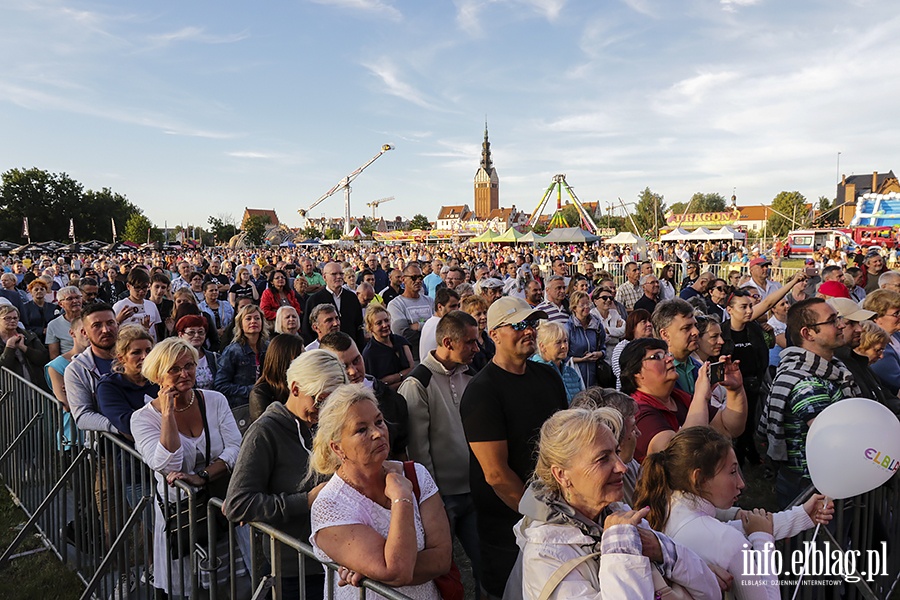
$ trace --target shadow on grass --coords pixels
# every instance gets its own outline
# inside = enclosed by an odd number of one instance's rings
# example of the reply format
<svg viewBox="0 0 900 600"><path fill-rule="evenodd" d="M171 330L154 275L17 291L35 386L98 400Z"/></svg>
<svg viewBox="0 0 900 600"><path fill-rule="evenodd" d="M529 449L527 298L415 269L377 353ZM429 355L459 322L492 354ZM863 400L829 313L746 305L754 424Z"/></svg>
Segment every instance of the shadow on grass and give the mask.
<svg viewBox="0 0 900 600"><path fill-rule="evenodd" d="M51 551L43 551L38 553L14 559L0 573L0 600L27 600L36 599L61 600L78 599L84 591L84 586L75 574L65 567ZM6 488L0 485L0 548L6 549L18 533L20 528L26 521L25 515L14 503ZM28 538L16 550L16 554L43 547L37 537L33 535Z"/></svg>

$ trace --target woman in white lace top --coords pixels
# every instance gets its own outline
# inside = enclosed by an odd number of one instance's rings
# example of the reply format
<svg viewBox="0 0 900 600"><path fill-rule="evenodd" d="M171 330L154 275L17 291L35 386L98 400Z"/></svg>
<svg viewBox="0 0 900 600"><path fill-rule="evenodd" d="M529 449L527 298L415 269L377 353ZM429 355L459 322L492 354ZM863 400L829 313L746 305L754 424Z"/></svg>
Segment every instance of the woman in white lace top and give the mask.
<svg viewBox="0 0 900 600"><path fill-rule="evenodd" d="M345 385L333 392L319 413L319 426L313 442L310 471L333 476L320 492L311 509L312 533L309 539L319 560L337 562L341 567L339 574L344 581L356 586L365 577L396 587L408 597L423 600L441 600L433 579L448 572L451 564L452 545L448 521L436 484L423 465L414 464L420 492L415 495L413 484L405 477L402 463L386 460L389 450L388 430L372 391L363 385ZM358 590L346 586L336 589L334 597L338 599L358 598ZM379 598L376 594L367 591L367 598Z"/></svg>

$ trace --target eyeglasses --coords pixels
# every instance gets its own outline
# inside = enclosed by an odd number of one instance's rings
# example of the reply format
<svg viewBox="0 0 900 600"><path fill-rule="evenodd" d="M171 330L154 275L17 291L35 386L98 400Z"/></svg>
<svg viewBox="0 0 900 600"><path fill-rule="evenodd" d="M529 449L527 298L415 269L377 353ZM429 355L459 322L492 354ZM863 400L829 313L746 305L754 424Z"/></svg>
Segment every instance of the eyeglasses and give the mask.
<svg viewBox="0 0 900 600"><path fill-rule="evenodd" d="M715 286L714 289L722 292L726 292L727 290L727 288L723 286Z"/></svg>
<svg viewBox="0 0 900 600"><path fill-rule="evenodd" d="M421 275L404 275L404 277L412 280L413 281L421 281L425 278Z"/></svg>
<svg viewBox="0 0 900 600"><path fill-rule="evenodd" d="M190 362L181 367L176 365L171 367L167 370L167 374L173 376L179 375L183 372L190 373L196 370L197 364L192 362Z"/></svg>
<svg viewBox="0 0 900 600"><path fill-rule="evenodd" d="M205 337L206 333L205 329L186 329L181 333L189 337Z"/></svg>
<svg viewBox="0 0 900 600"><path fill-rule="evenodd" d="M517 323L500 325L496 328L508 326L517 332L521 332L528 328L535 329L538 327L540 321L537 319L527 319Z"/></svg>
<svg viewBox="0 0 900 600"><path fill-rule="evenodd" d="M674 355L670 352L661 351L648 356L643 358L642 361L664 361L671 357L674 358Z"/></svg>
<svg viewBox="0 0 900 600"><path fill-rule="evenodd" d="M9 315L11 316L6 316L2 318L3 321L8 322L18 323L19 319L19 317L14 315Z"/></svg>
<svg viewBox="0 0 900 600"><path fill-rule="evenodd" d="M845 324L846 321L845 318L836 315L823 322L814 323L809 326L812 327L816 327L824 325L837 326Z"/></svg>
<svg viewBox="0 0 900 600"><path fill-rule="evenodd" d="M612 296L601 296L600 295L599 300L606 302L610 302L614 299L613 298Z"/></svg>

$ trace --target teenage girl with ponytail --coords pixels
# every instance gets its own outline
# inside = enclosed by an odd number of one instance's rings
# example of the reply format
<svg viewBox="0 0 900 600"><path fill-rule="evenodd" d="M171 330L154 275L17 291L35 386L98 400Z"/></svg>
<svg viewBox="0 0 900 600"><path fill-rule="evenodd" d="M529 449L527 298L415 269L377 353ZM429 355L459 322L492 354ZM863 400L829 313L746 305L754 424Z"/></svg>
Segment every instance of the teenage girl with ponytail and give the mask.
<svg viewBox="0 0 900 600"><path fill-rule="evenodd" d="M802 505L783 512L769 513L762 509L738 511L736 520L723 522L716 519L717 510L729 509L734 505L745 486L731 441L709 427L689 427L677 433L664 451L648 455L642 464L642 473L635 491L634 505L650 507L647 519L653 529L663 532L676 542L692 550L707 562L728 570L734 578L732 590L737 600L780 599L777 573L766 576L744 574L746 570L754 573L767 572L760 565L745 569L744 549L764 550L766 543L791 537L818 524L828 524L834 513L833 502L825 503L825 496L815 494Z"/></svg>

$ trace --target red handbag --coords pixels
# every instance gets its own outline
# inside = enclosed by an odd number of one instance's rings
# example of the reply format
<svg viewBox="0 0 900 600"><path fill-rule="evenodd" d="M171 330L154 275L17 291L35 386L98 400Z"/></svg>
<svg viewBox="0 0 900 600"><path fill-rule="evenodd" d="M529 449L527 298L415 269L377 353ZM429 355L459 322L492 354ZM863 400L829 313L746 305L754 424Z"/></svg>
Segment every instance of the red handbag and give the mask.
<svg viewBox="0 0 900 600"><path fill-rule="evenodd" d="M436 585L443 600L464 600L464 587L461 578L461 574L458 567L451 556L451 561L450 570L445 574L437 577L433 580ZM417 502L420 500L420 489L418 481L414 461L404 461L404 476L411 481Z"/></svg>

